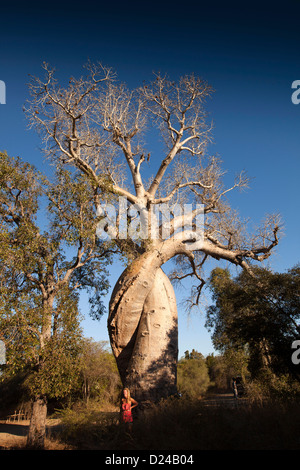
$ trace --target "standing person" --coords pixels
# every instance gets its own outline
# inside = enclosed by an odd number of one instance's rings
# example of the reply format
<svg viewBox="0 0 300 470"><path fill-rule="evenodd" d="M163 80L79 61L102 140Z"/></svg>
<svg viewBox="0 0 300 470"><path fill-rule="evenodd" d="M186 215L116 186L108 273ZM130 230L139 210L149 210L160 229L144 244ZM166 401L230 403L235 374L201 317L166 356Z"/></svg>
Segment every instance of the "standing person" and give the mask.
<svg viewBox="0 0 300 470"><path fill-rule="evenodd" d="M121 408L121 414L122 422L131 424L133 421L132 413L132 409L137 406L138 406L138 402L132 397L130 396L130 392L128 388L124 388L122 393Z"/></svg>
<svg viewBox="0 0 300 470"><path fill-rule="evenodd" d="M234 377L232 380L232 387L234 395L234 396L237 400L238 396L238 392L237 387L236 380Z"/></svg>

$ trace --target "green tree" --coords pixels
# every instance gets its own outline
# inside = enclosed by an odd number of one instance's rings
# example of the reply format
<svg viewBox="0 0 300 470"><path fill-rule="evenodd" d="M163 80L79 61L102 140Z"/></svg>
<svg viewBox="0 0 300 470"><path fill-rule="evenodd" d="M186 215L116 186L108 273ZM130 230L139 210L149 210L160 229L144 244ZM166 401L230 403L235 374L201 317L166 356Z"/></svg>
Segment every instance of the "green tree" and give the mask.
<svg viewBox="0 0 300 470"><path fill-rule="evenodd" d="M207 365L205 360L201 353L199 353L193 349L192 353L186 352L184 359L179 360L178 367L178 385L180 392L190 398L194 399L198 399L205 394L210 384L210 382Z"/></svg>
<svg viewBox="0 0 300 470"><path fill-rule="evenodd" d="M212 387L213 387L219 391L227 390L229 384L229 380L228 371L223 356L219 355L215 356L212 354L206 357L206 362L210 379Z"/></svg>
<svg viewBox="0 0 300 470"><path fill-rule="evenodd" d="M244 350L238 349L237 350L231 349L227 349L224 354L215 356L212 354L206 357L206 362L209 373L209 375L212 385L219 391L231 389L232 377L240 376L244 384L248 378L248 354Z"/></svg>
<svg viewBox="0 0 300 470"><path fill-rule="evenodd" d="M213 330L213 341L216 348L223 351L243 349L247 348L249 355L249 369L253 375L262 369L267 367L275 374L292 373L297 379L299 375L291 360L291 346L293 341L299 338L300 300L300 269L298 265L284 273L273 273L267 269L253 268L256 277L252 277L243 272L233 280L227 270L216 269L211 273L210 284L213 294L214 305L209 306L207 313L207 326Z"/></svg>
<svg viewBox="0 0 300 470"><path fill-rule="evenodd" d="M192 349L192 351L191 352L187 351L189 350L185 351L185 359L202 359L203 357L203 355L195 350L196 349Z"/></svg>
<svg viewBox="0 0 300 470"><path fill-rule="evenodd" d="M0 316L1 338L6 345L7 355L6 373L15 373L23 368L30 372L27 382L33 401L32 415L28 437L28 445L43 447L48 398L66 395L72 389L77 366L76 359L80 346L80 336L78 302L80 289L90 289L90 299L95 295L98 303L91 303L91 313L98 317L103 311L103 304L98 300L108 289L106 265L110 262L108 246L98 241L95 235L98 218L92 208L94 195L82 175L74 175L62 170L58 171L52 184L32 166L18 158L12 158L4 153L0 153Z"/></svg>
<svg viewBox="0 0 300 470"><path fill-rule="evenodd" d="M82 383L82 391L83 397L88 405L91 396L101 402L102 401L113 403L116 402L120 392L121 384L119 375L113 355L107 350L105 342L96 342L86 339L84 342L84 347L81 356L80 372Z"/></svg>

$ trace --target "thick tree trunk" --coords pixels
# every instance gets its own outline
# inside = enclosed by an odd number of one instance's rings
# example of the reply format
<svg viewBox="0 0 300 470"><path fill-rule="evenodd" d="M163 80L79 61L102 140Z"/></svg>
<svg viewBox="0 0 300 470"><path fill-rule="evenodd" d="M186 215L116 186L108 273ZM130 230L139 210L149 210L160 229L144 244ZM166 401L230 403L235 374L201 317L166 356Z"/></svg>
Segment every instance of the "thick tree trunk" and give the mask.
<svg viewBox="0 0 300 470"><path fill-rule="evenodd" d="M177 309L174 291L168 278L160 268L156 274L155 280L152 288L145 300L130 361L126 371L126 378L125 383L140 400L156 400L176 393L178 344Z"/></svg>
<svg viewBox="0 0 300 470"><path fill-rule="evenodd" d="M47 404L46 398L42 396L35 397L32 407L32 412L27 440L27 447L37 449L44 449L44 443L46 431Z"/></svg>
<svg viewBox="0 0 300 470"><path fill-rule="evenodd" d="M27 446L30 448L39 449L43 449L46 433L47 402L47 397L43 395L39 395L34 398L32 408L31 418L27 438ZM51 336L52 320L52 315L54 298L54 294L49 295L45 292L43 303L43 314L44 322L40 338L40 342L41 354ZM41 359L38 368L42 367Z"/></svg>
<svg viewBox="0 0 300 470"><path fill-rule="evenodd" d="M160 267L161 261L157 253L153 252L138 259L127 269L123 273L116 285L111 297L108 324L111 343L123 384L130 389L132 395L140 402L151 400L156 401L177 392L176 379L178 348L177 315L176 299L173 288L169 280Z"/></svg>

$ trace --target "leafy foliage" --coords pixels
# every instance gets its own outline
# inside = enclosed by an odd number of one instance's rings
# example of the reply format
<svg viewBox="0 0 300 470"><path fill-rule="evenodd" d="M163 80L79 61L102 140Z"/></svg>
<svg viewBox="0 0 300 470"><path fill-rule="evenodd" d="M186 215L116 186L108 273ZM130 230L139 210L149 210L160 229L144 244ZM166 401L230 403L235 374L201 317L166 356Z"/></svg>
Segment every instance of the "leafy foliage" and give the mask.
<svg viewBox="0 0 300 470"><path fill-rule="evenodd" d="M222 351L232 348L247 348L250 356L249 367L252 373L259 370L263 365L271 367L272 371L277 374L291 373L298 377L297 371L291 362L291 346L293 341L299 337L300 329L299 325L300 313L300 267L296 266L285 273L273 273L266 269L254 268L255 278L251 277L243 271L236 279L231 278L229 272L218 268L213 271L210 279L210 283L215 303L208 308L207 317L207 326L214 329L213 337L214 345Z"/></svg>
<svg viewBox="0 0 300 470"><path fill-rule="evenodd" d="M178 364L178 387L181 393L182 393L188 397L194 399L201 398L205 393L210 385L210 381L209 377L208 370L204 357L199 353L193 350L191 354L186 351L185 359L181 359Z"/></svg>
<svg viewBox="0 0 300 470"><path fill-rule="evenodd" d="M82 396L88 404L90 397L100 402L113 403L117 403L121 390L121 383L115 360L111 352L107 351L105 342L97 342L87 339L85 339L81 357L80 373L82 386Z"/></svg>
<svg viewBox="0 0 300 470"><path fill-rule="evenodd" d="M216 391L226 391L231 390L232 378L235 377L240 376L245 384L249 376L248 363L249 358L247 352L242 349L227 349L224 354L215 356L211 354L206 357L206 363L208 368L211 384Z"/></svg>
<svg viewBox="0 0 300 470"><path fill-rule="evenodd" d="M16 373L23 369L27 374L27 385L32 396L43 395L56 398L67 395L76 385L76 381L79 376L79 356L82 346L81 342L80 315L78 306L80 290L88 290L93 316L97 318L103 313L104 307L100 297L109 289L106 267L110 260L110 252L107 245L101 243L96 238L97 215L93 208L93 191L82 176L58 170L55 181L51 183L32 166L18 158L12 158L4 153L0 153L0 333L0 339L4 341L7 353L6 376Z"/></svg>

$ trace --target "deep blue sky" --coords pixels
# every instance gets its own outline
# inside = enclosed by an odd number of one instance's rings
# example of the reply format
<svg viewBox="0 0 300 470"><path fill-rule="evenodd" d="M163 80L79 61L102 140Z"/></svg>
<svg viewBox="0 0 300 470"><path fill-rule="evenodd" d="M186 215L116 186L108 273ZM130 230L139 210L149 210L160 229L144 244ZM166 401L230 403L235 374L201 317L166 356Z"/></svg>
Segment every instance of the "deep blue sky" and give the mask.
<svg viewBox="0 0 300 470"><path fill-rule="evenodd" d="M300 261L298 245L299 241L299 192L298 185L300 165L299 143L300 131L300 107L291 102L291 83L300 78L300 1L291 0L284 2L210 2L148 2L77 2L53 1L44 5L40 2L12 2L0 7L0 79L6 82L7 103L0 106L0 150L5 150L12 156L18 155L46 171L48 166L42 159L37 134L27 129L22 108L28 96L29 75L40 75L42 62L46 61L56 68L61 79L82 74L81 66L89 59L113 67L121 80L134 87L151 78L152 71L167 73L174 79L186 73L195 73L208 81L216 91L207 108L215 124L214 143L209 150L223 159L223 167L228 170L225 181L230 183L237 172L244 169L254 178L248 192L232 196L232 205L255 224L259 223L266 213L281 212L285 228L285 235L269 263L274 270L283 271ZM181 312L179 316L180 326L180 356L187 349L194 348L206 355L212 350L209 337L203 326L203 313L189 319ZM85 322L87 334L99 339L106 339L106 317L98 324ZM121 273L119 272L116 266L114 277Z"/></svg>

